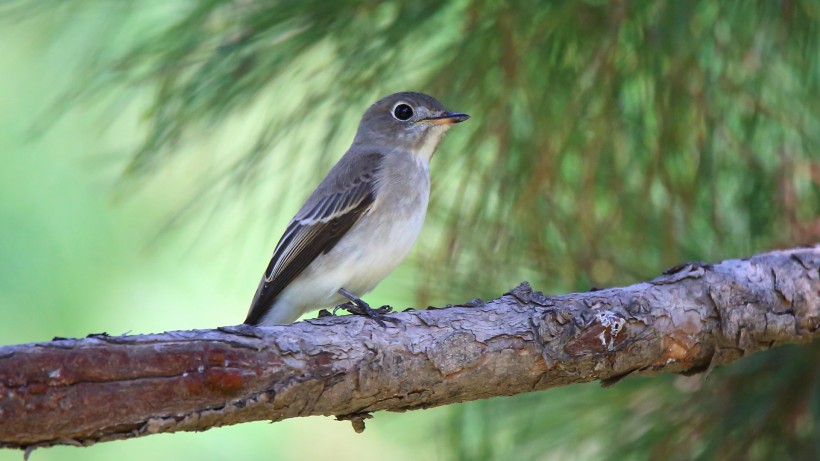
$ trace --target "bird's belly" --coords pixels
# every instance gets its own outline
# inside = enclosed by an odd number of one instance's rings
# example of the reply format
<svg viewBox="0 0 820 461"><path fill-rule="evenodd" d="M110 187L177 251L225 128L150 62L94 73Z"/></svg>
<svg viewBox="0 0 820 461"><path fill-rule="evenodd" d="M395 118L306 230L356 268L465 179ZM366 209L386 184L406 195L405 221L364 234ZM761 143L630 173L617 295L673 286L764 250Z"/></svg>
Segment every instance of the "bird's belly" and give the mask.
<svg viewBox="0 0 820 461"><path fill-rule="evenodd" d="M357 296L362 296L370 291L397 267L410 251L418 236L424 221L426 206L419 211L398 219L393 213L385 216L366 216L329 252L320 256L305 271L284 290L280 299L285 303L298 302L305 309L334 306L347 300L337 293L340 288L344 288Z"/></svg>

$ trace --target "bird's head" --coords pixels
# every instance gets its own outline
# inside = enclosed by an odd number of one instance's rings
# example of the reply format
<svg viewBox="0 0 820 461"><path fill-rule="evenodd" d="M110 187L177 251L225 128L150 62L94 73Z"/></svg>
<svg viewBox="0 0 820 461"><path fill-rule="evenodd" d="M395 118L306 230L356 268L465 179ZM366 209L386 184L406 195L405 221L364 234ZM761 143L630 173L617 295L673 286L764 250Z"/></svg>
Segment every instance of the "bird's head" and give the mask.
<svg viewBox="0 0 820 461"><path fill-rule="evenodd" d="M376 146L391 146L413 152L421 160L428 162L444 133L454 124L462 122L470 117L466 114L448 111L439 101L423 93L403 92L385 97L375 103L364 113L353 144Z"/></svg>

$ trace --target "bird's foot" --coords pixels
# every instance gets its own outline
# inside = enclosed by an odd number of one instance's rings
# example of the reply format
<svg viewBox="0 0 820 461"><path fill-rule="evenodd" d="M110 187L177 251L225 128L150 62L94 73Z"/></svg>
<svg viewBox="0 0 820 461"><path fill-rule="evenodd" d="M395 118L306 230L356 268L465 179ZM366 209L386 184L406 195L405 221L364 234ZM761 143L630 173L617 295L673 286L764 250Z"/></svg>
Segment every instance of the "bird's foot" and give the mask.
<svg viewBox="0 0 820 461"><path fill-rule="evenodd" d="M369 317L376 321L381 327L386 327L385 321L397 324L401 322L397 319L385 316L392 311L392 307L386 305L375 309L370 307L368 303L342 288L338 293L350 300L333 308L334 316L338 310L342 309L354 315L360 315Z"/></svg>
<svg viewBox="0 0 820 461"><path fill-rule="evenodd" d="M361 315L370 317L377 316L382 316L393 311L392 307L387 305L377 308L373 308L363 301L361 303L347 302L336 306L333 310L333 315L336 315L337 310L344 310L355 315Z"/></svg>

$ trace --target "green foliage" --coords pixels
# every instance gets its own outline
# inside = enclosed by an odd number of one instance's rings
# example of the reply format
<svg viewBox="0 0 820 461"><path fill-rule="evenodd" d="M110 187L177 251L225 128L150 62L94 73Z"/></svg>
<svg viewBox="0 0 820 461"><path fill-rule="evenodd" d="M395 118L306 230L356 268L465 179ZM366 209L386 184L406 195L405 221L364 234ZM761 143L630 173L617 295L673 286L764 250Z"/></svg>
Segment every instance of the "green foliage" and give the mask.
<svg viewBox="0 0 820 461"><path fill-rule="evenodd" d="M233 130L250 113L264 113L235 146L244 150L213 165L220 180L202 187L270 193L308 188L293 175L272 173L295 162L322 171L341 154L361 111L379 96L401 90L425 91L474 118L450 134L433 166L434 196L420 251L418 305L494 296L525 278L542 290L557 292L632 283L685 260L718 260L820 241L820 4L813 0L692 2L600 1L503 2L486 0L361 2L213 0L143 4L133 9L100 0L63 2L81 11L106 5L106 33L108 46L97 47L79 66L84 72L60 107L63 112L92 99L128 101L151 94L143 110L145 137L129 158L123 177L134 181L162 173L186 145L196 144L208 133ZM702 389L682 391L666 378L627 382L604 392L590 385L464 405L452 410L447 441L456 459L610 458L615 459L810 459L819 456L817 345L762 354L712 375ZM5 5L8 14L42 14L40 1L28 0Z"/></svg>

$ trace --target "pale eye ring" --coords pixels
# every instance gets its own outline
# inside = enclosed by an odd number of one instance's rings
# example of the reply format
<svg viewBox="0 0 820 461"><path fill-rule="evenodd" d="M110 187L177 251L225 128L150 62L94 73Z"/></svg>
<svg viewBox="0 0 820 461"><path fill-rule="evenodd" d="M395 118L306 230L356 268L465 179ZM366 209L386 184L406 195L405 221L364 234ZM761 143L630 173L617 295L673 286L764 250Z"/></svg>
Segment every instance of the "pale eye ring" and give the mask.
<svg viewBox="0 0 820 461"><path fill-rule="evenodd" d="M405 103L399 103L394 107L393 112L393 116L398 120L402 121L406 121L410 119L413 115L413 110L411 106Z"/></svg>

